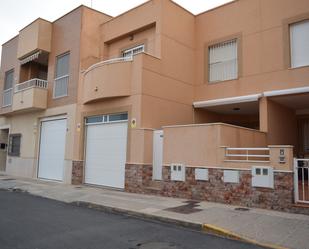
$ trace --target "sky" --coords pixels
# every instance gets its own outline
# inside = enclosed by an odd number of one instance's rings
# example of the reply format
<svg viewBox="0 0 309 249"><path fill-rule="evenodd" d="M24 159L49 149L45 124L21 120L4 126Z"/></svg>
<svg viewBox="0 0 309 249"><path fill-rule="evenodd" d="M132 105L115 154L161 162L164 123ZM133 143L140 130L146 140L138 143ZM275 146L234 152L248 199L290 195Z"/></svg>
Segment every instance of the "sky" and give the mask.
<svg viewBox="0 0 309 249"><path fill-rule="evenodd" d="M52 21L53 21L82 4L93 8L112 16L116 16L147 1L148 0L0 0L0 45L17 35L19 30L39 17ZM231 1L233 0L172 0L174 1L194 14L198 14L207 10ZM1 52L1 46L0 48L0 54Z"/></svg>

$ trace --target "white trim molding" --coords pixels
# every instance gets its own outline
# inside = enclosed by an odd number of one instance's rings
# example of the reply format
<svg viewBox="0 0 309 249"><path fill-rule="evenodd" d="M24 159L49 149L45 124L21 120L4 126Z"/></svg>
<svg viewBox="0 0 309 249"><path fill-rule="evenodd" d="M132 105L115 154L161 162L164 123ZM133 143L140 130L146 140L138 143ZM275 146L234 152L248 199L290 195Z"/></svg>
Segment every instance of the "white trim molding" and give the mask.
<svg viewBox="0 0 309 249"><path fill-rule="evenodd" d="M225 98L220 99L216 99L204 101L193 102L193 106L196 108L200 108L216 106L234 104L238 103L253 102L258 101L262 96L262 94L254 94L250 95L241 96Z"/></svg>
<svg viewBox="0 0 309 249"><path fill-rule="evenodd" d="M305 93L309 93L309 87L300 87L298 88L292 88L280 90L267 91L262 94L266 97L278 96L285 95L296 94Z"/></svg>

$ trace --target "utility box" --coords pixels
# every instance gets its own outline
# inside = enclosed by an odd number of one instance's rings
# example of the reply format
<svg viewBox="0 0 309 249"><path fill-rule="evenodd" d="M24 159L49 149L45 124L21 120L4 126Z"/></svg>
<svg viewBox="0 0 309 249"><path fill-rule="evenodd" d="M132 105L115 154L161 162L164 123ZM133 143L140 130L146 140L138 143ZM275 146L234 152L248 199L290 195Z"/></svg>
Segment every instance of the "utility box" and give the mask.
<svg viewBox="0 0 309 249"><path fill-rule="evenodd" d="M257 187L274 188L274 178L273 169L272 167L264 166L253 166L252 169L252 185L253 187Z"/></svg>
<svg viewBox="0 0 309 249"><path fill-rule="evenodd" d="M171 180L174 181L185 181L185 166L182 164L171 164Z"/></svg>

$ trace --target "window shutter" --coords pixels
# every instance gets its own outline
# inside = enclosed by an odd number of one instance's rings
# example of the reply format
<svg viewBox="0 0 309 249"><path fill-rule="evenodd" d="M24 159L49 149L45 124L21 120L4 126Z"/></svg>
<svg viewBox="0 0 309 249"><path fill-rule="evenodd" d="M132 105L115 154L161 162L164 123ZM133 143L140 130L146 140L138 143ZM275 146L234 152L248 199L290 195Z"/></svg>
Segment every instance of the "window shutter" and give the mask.
<svg viewBox="0 0 309 249"><path fill-rule="evenodd" d="M233 40L214 45L209 48L209 81L212 82L227 80L236 79L238 75L237 49L237 40L235 39Z"/></svg>
<svg viewBox="0 0 309 249"><path fill-rule="evenodd" d="M290 25L290 38L291 58L291 67L294 68L309 65L309 21L307 20L308 21L304 21Z"/></svg>

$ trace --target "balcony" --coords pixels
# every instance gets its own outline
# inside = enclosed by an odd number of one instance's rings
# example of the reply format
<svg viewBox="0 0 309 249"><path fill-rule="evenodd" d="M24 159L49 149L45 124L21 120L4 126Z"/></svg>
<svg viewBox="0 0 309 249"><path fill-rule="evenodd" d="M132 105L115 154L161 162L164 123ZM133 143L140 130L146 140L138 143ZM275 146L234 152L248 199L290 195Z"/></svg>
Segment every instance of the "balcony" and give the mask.
<svg viewBox="0 0 309 249"><path fill-rule="evenodd" d="M22 83L18 84L15 86L15 90L13 95L12 112L34 111L39 110L43 110L47 108L47 87L48 85L46 80L39 79L35 78Z"/></svg>
<svg viewBox="0 0 309 249"><path fill-rule="evenodd" d="M86 70L84 74L83 95L83 102L84 104L96 101L107 98L118 97L130 96L131 92L132 72L132 57L125 57L123 58L117 58L105 61L103 61L93 65Z"/></svg>
<svg viewBox="0 0 309 249"><path fill-rule="evenodd" d="M24 28L19 32L19 38L17 55L20 60L24 59L28 56L38 51L46 52L49 53L51 48L52 23L45 20L39 18Z"/></svg>

